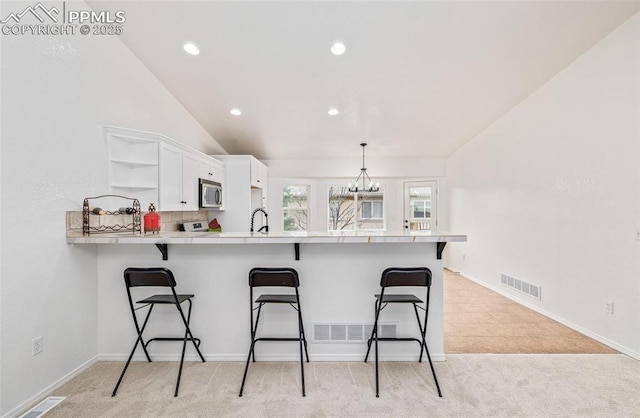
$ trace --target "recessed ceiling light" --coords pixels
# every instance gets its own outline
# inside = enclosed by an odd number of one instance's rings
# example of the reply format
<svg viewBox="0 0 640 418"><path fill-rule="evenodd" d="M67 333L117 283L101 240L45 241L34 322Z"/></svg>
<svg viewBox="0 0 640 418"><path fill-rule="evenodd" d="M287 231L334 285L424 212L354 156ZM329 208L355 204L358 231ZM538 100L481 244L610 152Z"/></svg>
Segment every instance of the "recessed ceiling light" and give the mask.
<svg viewBox="0 0 640 418"><path fill-rule="evenodd" d="M184 50L189 54L194 55L198 55L200 52L199 48L194 44L192 43L185 43L183 46Z"/></svg>
<svg viewBox="0 0 640 418"><path fill-rule="evenodd" d="M346 50L346 49L345 45L341 42L335 42L331 47L331 52L335 55L343 55Z"/></svg>
<svg viewBox="0 0 640 418"><path fill-rule="evenodd" d="M235 116L240 116L242 114L241 110L240 110L236 108L232 108L230 111L231 114Z"/></svg>
<svg viewBox="0 0 640 418"><path fill-rule="evenodd" d="M335 116L339 114L339 111L335 108L331 108L328 110L328 114L332 116Z"/></svg>

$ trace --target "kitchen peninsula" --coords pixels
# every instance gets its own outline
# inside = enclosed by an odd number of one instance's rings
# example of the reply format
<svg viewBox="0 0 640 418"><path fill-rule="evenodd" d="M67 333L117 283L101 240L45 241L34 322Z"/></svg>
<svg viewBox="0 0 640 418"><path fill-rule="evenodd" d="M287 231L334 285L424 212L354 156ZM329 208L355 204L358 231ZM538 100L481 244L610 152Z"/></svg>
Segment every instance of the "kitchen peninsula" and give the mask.
<svg viewBox="0 0 640 418"><path fill-rule="evenodd" d="M346 232L338 233L316 232L245 233L169 232L154 235L104 234L85 236L72 230L67 233L67 243L74 245L80 252L94 247L98 253L99 331L99 351L105 358L124 359L135 336L125 295L122 273L126 267L165 266L175 273L179 292L195 294L192 322L194 333L201 337L203 354L210 360L242 360L248 350L249 340L249 289L247 283L247 272L254 267L293 267L300 273L302 312L308 343L311 360L363 360L367 341L373 320L374 294L378 292L381 272L388 267L425 266L431 269L433 278L427 341L434 360L444 360L443 323L443 266L440 253L448 242L466 242L466 236L440 233L420 234L377 232ZM417 332L414 313L401 307L389 306L383 319L388 331L399 336L412 335ZM276 316L278 320L265 322L265 333L288 334L298 329L296 323L286 311L290 306L277 306L264 314ZM415 361L419 353L417 345L411 342L381 344L381 359ZM260 359L285 360L296 358L296 349L289 344L273 343L260 346L256 354ZM160 358L173 359L176 350L159 345L153 348ZM164 251L167 259L163 260L159 250ZM179 332L180 328L176 322L174 331Z"/></svg>
<svg viewBox="0 0 640 418"><path fill-rule="evenodd" d="M441 259L442 251L447 242L458 241L466 241L466 235L460 235L429 233L391 233L374 231L358 232L349 231L331 232L316 232L296 231L266 234L238 232L232 233L204 232L167 232L159 234L148 234L144 235L128 233L116 234L95 234L91 236L83 236L76 232L67 233L67 243L72 244L152 244L160 245L179 244L292 244L297 245L301 243L437 243L437 258Z"/></svg>

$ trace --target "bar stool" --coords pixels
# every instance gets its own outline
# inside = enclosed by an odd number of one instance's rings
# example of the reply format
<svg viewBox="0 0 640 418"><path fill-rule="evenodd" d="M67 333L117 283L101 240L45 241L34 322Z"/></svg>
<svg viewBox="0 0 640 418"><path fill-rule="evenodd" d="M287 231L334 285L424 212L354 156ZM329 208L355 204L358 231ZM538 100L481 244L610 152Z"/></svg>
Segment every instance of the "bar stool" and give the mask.
<svg viewBox="0 0 640 418"><path fill-rule="evenodd" d="M300 349L301 380L302 392L302 397L306 396L305 391L303 348L308 363L307 344L302 319L300 302L298 289L299 285L299 280L297 271L292 268L253 268L249 273L250 299L251 334L251 344L245 367L243 378L239 394L242 397L251 357L255 363L255 355L254 351L255 345L258 341L299 341ZM260 315L263 306L270 303L283 304L288 304L297 311L298 321L298 338L282 338L264 337L256 338ZM295 294L291 293L287 294L262 294L254 301L253 291L254 287L293 287L295 290ZM257 313L254 327L254 313L257 309ZM253 307L255 303L258 307Z"/></svg>
<svg viewBox="0 0 640 418"><path fill-rule="evenodd" d="M175 290L176 282L173 274L169 269L161 267L153 268L127 268L124 272L124 279L131 311L138 336L118 381L112 393L112 398L116 394L134 354L138 345L141 345L148 362L152 361L146 347L153 341L182 341L182 351L177 380L175 388L174 397L178 395L187 342L192 342L202 362L206 362L199 348L200 339L194 338L189 327L193 294L177 294ZM164 305L169 304L176 306L185 327L184 337L172 337L152 338L145 342L142 335L146 327L153 308L158 304ZM130 290L134 287L171 287L171 294L157 294L135 302L143 306L135 307ZM142 328L140 326L135 311L149 306ZM180 305L187 300L190 305L186 317Z"/></svg>
<svg viewBox="0 0 640 418"><path fill-rule="evenodd" d="M372 342L373 341L375 345L376 397L379 397L378 345L378 341L417 341L420 345L420 353L419 362L422 362L423 353L423 349L427 356L439 397L442 397L442 395L426 342L425 338L427 326L430 294L430 289L432 282L432 275L430 270L426 267L404 268L392 267L384 270L380 281L381 289L380 294L375 294L375 319L371 336L368 341L368 347L364 362L367 362ZM378 337L378 323L380 312L390 303L409 303L413 305L421 336L421 338L382 338ZM418 305L424 302L413 294L385 294L385 289L391 287L401 287L399 286L426 287L426 300L424 308ZM424 327L422 324L418 313L418 309L424 310Z"/></svg>

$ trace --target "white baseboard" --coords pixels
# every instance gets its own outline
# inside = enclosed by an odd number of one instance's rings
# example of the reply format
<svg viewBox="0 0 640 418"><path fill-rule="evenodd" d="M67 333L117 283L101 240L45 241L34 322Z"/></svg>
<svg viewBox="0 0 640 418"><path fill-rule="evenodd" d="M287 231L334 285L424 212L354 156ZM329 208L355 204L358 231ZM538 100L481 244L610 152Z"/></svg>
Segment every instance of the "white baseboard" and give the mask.
<svg viewBox="0 0 640 418"><path fill-rule="evenodd" d="M340 354L317 354L309 357L311 361L324 362L363 362L364 358L364 354L352 354L348 355ZM381 355L378 361L416 362L418 361L418 355ZM441 362L446 361L446 356L442 353L440 354L431 354L432 361L437 362ZM368 361L371 362L375 361L373 351L369 357ZM423 357L423 362L427 362L426 356Z"/></svg>
<svg viewBox="0 0 640 418"><path fill-rule="evenodd" d="M18 416L37 404L53 392L54 390L63 385L81 373L98 361L98 357L96 356L81 365L66 375L51 384L16 407L5 414L2 418L13 418Z"/></svg>
<svg viewBox="0 0 640 418"><path fill-rule="evenodd" d="M364 353L360 354L314 354L309 356L309 361L326 362L359 362L364 360ZM217 362L242 362L246 361L246 354L209 354L203 353L205 360ZM283 361L299 361L299 355L265 354L258 354L257 361L270 361L274 362ZM412 362L418 360L418 355L413 355L404 354L400 355L381 355L380 361L405 361ZM111 354L98 356L98 360L103 361L126 361L129 356L125 354ZM179 355L166 355L152 355L152 361L180 361ZM439 353L435 354L431 354L432 361L446 361L446 357L444 353ZM196 353L195 355L185 355L185 361L201 361ZM146 361L146 357L142 354L133 356L133 361ZM373 352L370 356L370 362L373 358ZM426 361L426 357L423 357L423 361Z"/></svg>
<svg viewBox="0 0 640 418"><path fill-rule="evenodd" d="M640 360L640 353L629 348L621 345L607 338L582 327L557 315L540 308L529 301L520 298L516 295L510 293L501 288L486 283L464 272L456 272L466 278L509 299L547 317L556 321L574 330L606 345L614 349L635 359Z"/></svg>

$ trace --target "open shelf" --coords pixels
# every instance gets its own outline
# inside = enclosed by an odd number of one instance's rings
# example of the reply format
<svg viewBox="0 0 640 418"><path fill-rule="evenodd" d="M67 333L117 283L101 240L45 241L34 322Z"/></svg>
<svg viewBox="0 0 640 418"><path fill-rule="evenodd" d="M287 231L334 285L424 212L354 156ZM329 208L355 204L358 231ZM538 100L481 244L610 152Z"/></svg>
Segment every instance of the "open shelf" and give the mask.
<svg viewBox="0 0 640 418"><path fill-rule="evenodd" d="M157 135L113 128L105 128L105 137L108 153L108 189L110 193L129 196L138 199L142 207L147 208L150 203L158 204L159 194L159 148Z"/></svg>

